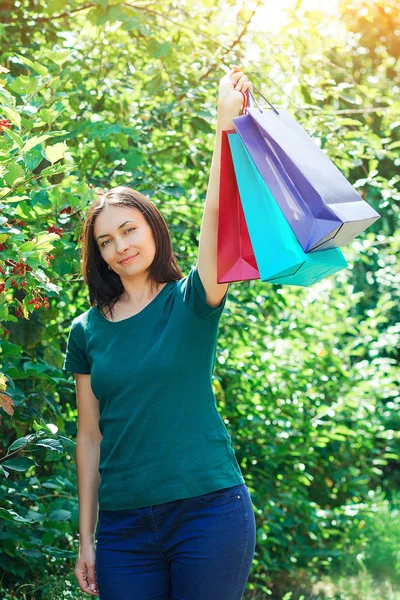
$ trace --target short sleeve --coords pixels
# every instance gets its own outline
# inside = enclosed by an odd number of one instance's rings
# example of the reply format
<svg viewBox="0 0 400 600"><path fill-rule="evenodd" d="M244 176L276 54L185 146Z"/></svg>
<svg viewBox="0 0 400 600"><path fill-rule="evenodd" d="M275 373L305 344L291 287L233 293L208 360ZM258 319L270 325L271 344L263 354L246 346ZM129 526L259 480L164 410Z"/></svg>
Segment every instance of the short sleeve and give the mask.
<svg viewBox="0 0 400 600"><path fill-rule="evenodd" d="M200 277L197 266L194 266L191 270L188 276L182 280L181 289L184 304L199 317L208 320L218 320L222 313L226 303L228 293L228 289L219 306L215 307L206 303L206 292Z"/></svg>
<svg viewBox="0 0 400 600"><path fill-rule="evenodd" d="M90 366L87 359L85 337L82 324L73 319L68 338L65 358L63 368L64 371L70 371L82 374L90 374Z"/></svg>

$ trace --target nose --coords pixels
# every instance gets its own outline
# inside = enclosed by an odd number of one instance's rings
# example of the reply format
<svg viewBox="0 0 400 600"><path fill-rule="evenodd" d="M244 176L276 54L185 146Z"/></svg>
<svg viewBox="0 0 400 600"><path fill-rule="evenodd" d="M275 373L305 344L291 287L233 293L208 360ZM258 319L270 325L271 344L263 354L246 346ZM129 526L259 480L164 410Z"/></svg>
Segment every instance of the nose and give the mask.
<svg viewBox="0 0 400 600"><path fill-rule="evenodd" d="M126 239L121 238L117 240L116 248L118 253L124 254L128 248L129 244L127 243Z"/></svg>

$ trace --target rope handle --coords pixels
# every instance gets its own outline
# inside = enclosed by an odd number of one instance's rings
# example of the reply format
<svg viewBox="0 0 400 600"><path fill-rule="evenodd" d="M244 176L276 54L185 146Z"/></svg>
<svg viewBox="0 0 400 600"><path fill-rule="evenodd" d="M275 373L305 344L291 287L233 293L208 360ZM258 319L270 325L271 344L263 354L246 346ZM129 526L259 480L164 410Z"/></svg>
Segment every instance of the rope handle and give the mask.
<svg viewBox="0 0 400 600"><path fill-rule="evenodd" d="M245 113L246 115L245 110L247 113L248 102L248 95L247 95L241 90L239 90L241 93L243 97L243 102L240 115L238 116L243 116Z"/></svg>
<svg viewBox="0 0 400 600"><path fill-rule="evenodd" d="M263 112L257 101L251 91L247 90L246 94L241 90L240 90L242 94L244 99L241 111L241 116L247 113L250 105L250 96L260 111ZM278 111L271 103L253 84L254 91L257 91L260 95L269 105L274 111L275 113L279 115Z"/></svg>

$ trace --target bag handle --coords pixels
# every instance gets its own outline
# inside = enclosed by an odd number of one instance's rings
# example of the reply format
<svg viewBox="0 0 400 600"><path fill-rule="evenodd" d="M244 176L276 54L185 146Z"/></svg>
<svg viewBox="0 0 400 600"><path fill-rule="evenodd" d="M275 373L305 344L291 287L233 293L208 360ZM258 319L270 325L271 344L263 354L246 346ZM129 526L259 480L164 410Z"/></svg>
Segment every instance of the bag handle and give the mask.
<svg viewBox="0 0 400 600"><path fill-rule="evenodd" d="M250 95L253 100L256 106L257 106L261 113L263 112L257 101L254 96L250 91L251 90L247 90L246 95L243 91L242 93L245 99L246 96L246 98L242 107L242 115L248 112L247 109L250 105ZM254 90L258 92L260 95L269 105L274 111L275 113L279 115L278 111L270 102L253 84L253 86Z"/></svg>
<svg viewBox="0 0 400 600"><path fill-rule="evenodd" d="M240 114L239 116L244 116L242 115L246 114L248 105L248 95L247 95L241 90L237 90L240 91L243 97L243 102Z"/></svg>

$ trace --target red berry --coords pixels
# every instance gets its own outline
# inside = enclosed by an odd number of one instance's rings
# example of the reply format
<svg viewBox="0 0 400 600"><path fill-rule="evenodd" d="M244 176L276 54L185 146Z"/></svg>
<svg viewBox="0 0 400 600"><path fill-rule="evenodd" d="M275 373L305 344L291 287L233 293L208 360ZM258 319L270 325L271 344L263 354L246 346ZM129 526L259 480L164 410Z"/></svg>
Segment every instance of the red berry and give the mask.
<svg viewBox="0 0 400 600"><path fill-rule="evenodd" d="M4 118L0 120L0 131L3 131L5 127L6 128L11 129L11 123L8 119Z"/></svg>

